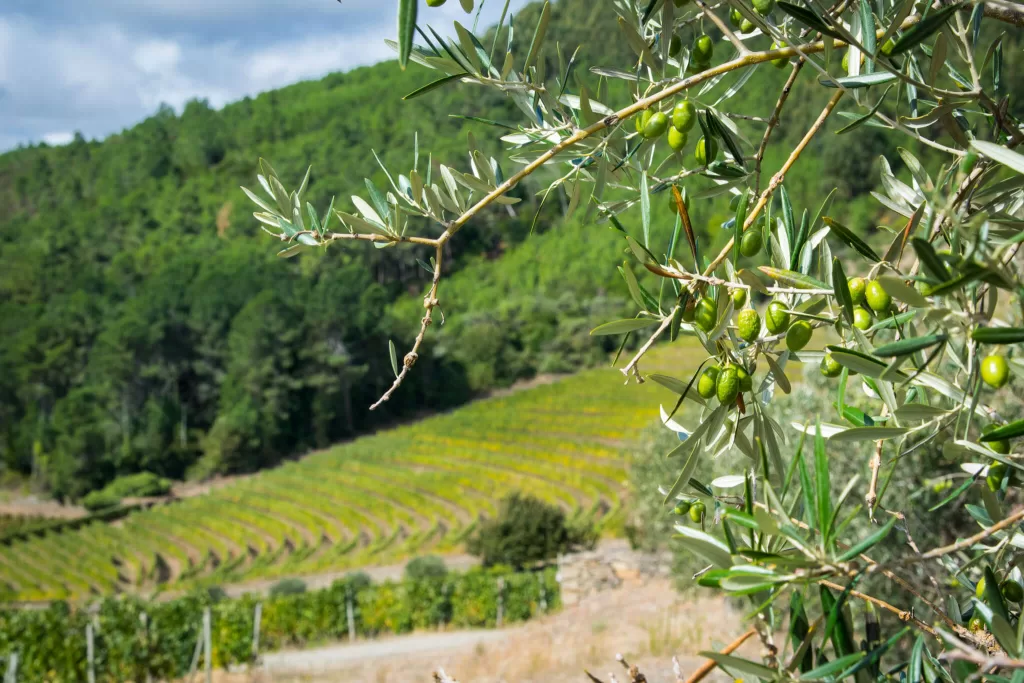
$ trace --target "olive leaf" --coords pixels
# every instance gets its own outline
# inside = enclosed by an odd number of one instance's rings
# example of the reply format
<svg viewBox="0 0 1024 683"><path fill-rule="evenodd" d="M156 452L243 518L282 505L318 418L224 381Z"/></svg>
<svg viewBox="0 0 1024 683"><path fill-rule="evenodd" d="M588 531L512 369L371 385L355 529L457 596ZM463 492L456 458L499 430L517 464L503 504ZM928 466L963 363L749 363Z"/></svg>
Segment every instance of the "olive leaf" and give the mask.
<svg viewBox="0 0 1024 683"><path fill-rule="evenodd" d="M399 66L404 70L407 65L412 48L417 16L418 0L399 0L398 17Z"/></svg>

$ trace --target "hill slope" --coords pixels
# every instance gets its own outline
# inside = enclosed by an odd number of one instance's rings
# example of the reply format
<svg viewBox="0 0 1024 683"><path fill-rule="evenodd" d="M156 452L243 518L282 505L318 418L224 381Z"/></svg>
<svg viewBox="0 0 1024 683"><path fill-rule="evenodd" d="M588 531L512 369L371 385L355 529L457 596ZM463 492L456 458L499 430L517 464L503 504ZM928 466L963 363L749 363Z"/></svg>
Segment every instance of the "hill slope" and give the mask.
<svg viewBox="0 0 1024 683"><path fill-rule="evenodd" d="M502 495L515 490L530 492L583 518L613 524L621 503L625 476L623 448L633 443L641 427L654 418L653 406L672 395L652 383L624 390L618 370L594 369L557 382L474 403L456 411L326 450L203 495L132 514L116 525L97 522L78 529L13 542L0 552L0 598L7 600L79 599L112 592L172 589L258 578L307 574L389 562L420 553L451 551L460 546L481 515L491 515ZM705 354L698 346L686 343L660 349L645 366L648 371L660 366L680 374L695 367Z"/></svg>

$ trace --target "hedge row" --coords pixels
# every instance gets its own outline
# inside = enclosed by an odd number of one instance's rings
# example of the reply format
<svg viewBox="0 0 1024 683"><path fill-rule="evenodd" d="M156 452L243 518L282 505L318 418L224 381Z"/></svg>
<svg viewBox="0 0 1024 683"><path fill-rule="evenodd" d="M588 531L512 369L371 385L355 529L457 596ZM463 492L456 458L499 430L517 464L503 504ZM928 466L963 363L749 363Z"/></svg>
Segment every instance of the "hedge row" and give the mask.
<svg viewBox="0 0 1024 683"><path fill-rule="evenodd" d="M127 596L102 600L95 614L95 670L98 681L144 681L148 672L153 678L172 679L187 674L200 633L203 609L211 607L214 664L220 666L249 662L252 654L253 621L257 603L262 603L260 651L340 639L348 635L347 598L351 594L355 632L362 637L440 627L494 627L499 606L499 577L503 582L500 599L505 623L525 620L540 612L544 602L548 610L559 606L559 592L553 568L534 573L512 573L506 569L475 570L448 576L372 585L364 575L351 575L320 591L263 598L249 595L233 600L217 600L205 591L167 602L150 602ZM93 618L89 611L57 602L44 610L0 610L0 672L6 670L11 652L18 652L17 681L64 681L87 680L86 625Z"/></svg>

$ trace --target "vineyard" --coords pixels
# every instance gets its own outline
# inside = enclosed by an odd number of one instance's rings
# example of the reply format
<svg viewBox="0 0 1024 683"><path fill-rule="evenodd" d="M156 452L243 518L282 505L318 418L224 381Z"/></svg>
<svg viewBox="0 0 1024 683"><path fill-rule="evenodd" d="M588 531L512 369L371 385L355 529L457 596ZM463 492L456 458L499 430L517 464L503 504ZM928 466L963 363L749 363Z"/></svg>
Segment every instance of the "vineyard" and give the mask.
<svg viewBox="0 0 1024 683"><path fill-rule="evenodd" d="M652 398L672 402L673 395L651 381L640 387L622 388L622 375L613 369L589 370L560 381L476 402L459 410L344 444L193 498L132 513L115 523L97 522L12 542L0 551L0 597L7 601L79 599L119 592L148 592L163 588L178 590L250 579L319 573L393 562L424 552L441 553L457 550L482 516L492 516L502 495L518 489L561 506L577 519L588 519L608 529L616 528L624 479L623 449L637 436L639 428L655 419ZM704 357L699 346L679 343L649 356L644 371L660 370L686 379Z"/></svg>

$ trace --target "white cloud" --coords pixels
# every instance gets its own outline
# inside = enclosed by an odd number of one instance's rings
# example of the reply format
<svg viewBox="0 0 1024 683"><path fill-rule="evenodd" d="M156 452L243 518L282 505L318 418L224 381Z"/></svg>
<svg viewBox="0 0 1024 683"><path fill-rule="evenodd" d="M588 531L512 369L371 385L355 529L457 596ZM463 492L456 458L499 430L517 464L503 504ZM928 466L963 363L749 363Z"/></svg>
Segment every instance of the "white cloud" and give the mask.
<svg viewBox="0 0 1024 683"><path fill-rule="evenodd" d="M134 50L133 60L136 66L142 71L148 74L156 74L165 73L177 68L181 58L181 47L177 42L163 39L145 41Z"/></svg>
<svg viewBox="0 0 1024 683"><path fill-rule="evenodd" d="M67 131L62 131L58 132L53 132L42 135L43 142L53 146L59 146L69 144L74 138L74 133Z"/></svg>
<svg viewBox="0 0 1024 683"><path fill-rule="evenodd" d="M133 0L96 0L89 13L72 4L70 18L47 10L47 3L22 2L20 15L14 8L0 11L0 150L41 138L54 145L66 140L70 131L80 131L87 137L103 137L151 115L162 102L178 109L191 98L206 98L216 108L244 96L391 58L394 54L383 42L395 33L394 0L297 0L291 4L275 0L152 0L141 4ZM450 2L442 9L424 10L421 17L439 30L450 27L454 18L471 27L473 16L464 15L457 2ZM481 26L495 21L503 3L488 3ZM215 28L195 29L194 20L225 20ZM526 0L512 0L513 11L526 4Z"/></svg>

